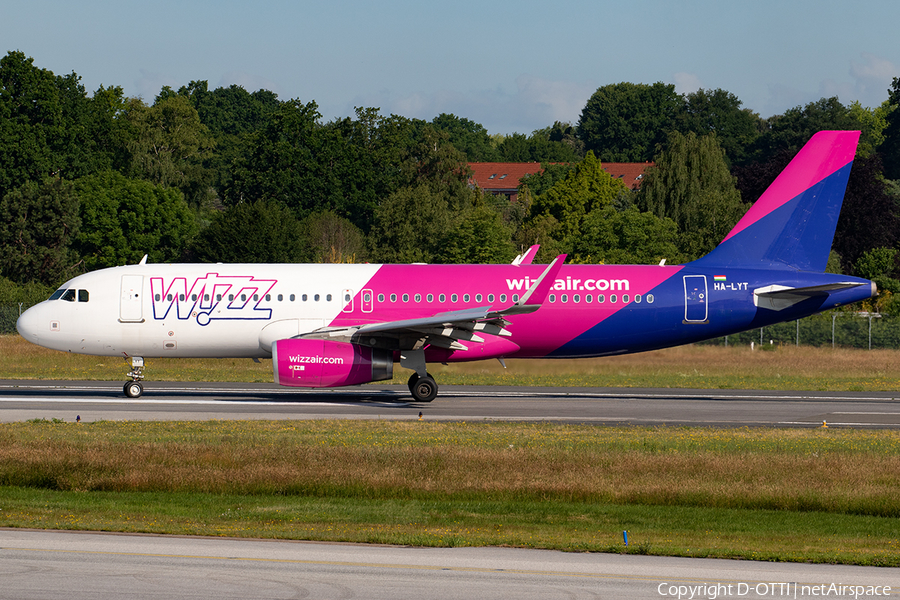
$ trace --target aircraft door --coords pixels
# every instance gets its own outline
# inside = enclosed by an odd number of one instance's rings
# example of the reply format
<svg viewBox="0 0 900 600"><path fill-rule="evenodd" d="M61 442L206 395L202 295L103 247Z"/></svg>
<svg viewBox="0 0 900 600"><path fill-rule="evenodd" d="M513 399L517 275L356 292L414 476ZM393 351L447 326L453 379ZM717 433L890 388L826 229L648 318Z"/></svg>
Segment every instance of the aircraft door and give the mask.
<svg viewBox="0 0 900 600"><path fill-rule="evenodd" d="M143 298L142 299L143 283L143 275L123 275L121 281L120 312L119 322L143 322L142 310Z"/></svg>
<svg viewBox="0 0 900 600"><path fill-rule="evenodd" d="M707 280L705 275L687 275L683 277L685 294L685 323L704 323L708 322L708 297Z"/></svg>
<svg viewBox="0 0 900 600"><path fill-rule="evenodd" d="M361 309L363 313L369 313L373 312L374 302L374 295L371 289L363 289L361 296Z"/></svg>

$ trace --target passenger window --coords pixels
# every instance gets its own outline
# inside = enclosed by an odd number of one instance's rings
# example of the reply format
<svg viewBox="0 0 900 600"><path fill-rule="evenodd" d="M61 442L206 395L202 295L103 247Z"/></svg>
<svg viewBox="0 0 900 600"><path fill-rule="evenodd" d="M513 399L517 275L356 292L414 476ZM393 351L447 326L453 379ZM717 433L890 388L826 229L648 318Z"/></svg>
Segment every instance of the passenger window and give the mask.
<svg viewBox="0 0 900 600"><path fill-rule="evenodd" d="M563 303L567 303L568 301L568 295L566 294L562 294L561 297L561 302Z"/></svg>
<svg viewBox="0 0 900 600"><path fill-rule="evenodd" d="M419 303L419 301L420 303L422 298L421 294L417 293L414 297L415 302Z"/></svg>
<svg viewBox="0 0 900 600"><path fill-rule="evenodd" d="M344 298L344 302L350 303L351 297L349 294L345 294ZM365 295L365 301L368 301L369 299L368 295Z"/></svg>
<svg viewBox="0 0 900 600"><path fill-rule="evenodd" d="M241 294L240 297L242 302L246 302L247 298L246 294Z"/></svg>
<svg viewBox="0 0 900 600"><path fill-rule="evenodd" d="M266 302L271 301L271 294L266 294L265 297Z"/></svg>
<svg viewBox="0 0 900 600"><path fill-rule="evenodd" d="M636 294L634 297L634 302L636 303L640 303L642 299L642 297L640 294Z"/></svg>
<svg viewBox="0 0 900 600"><path fill-rule="evenodd" d="M154 300L158 302L162 299L161 298L160 294L156 293L154 297Z"/></svg>
<svg viewBox="0 0 900 600"><path fill-rule="evenodd" d="M616 303L617 301L617 297L615 294L611 294L613 295L610 295L610 303Z"/></svg>
<svg viewBox="0 0 900 600"><path fill-rule="evenodd" d="M507 298L506 294L501 294L500 297L500 301L501 303L505 303L507 300Z"/></svg>
<svg viewBox="0 0 900 600"><path fill-rule="evenodd" d="M592 295L591 294L587 294L585 298L585 302L589 304L592 303L593 299Z"/></svg>
<svg viewBox="0 0 900 600"><path fill-rule="evenodd" d="M475 298L477 303L481 303L482 301L482 296L481 294L477 294Z"/></svg>
<svg viewBox="0 0 900 600"><path fill-rule="evenodd" d="M384 294L382 293L380 293L377 298L378 300L378 302L384 302L385 298Z"/></svg>
<svg viewBox="0 0 900 600"><path fill-rule="evenodd" d="M320 296L319 294L315 294L313 298L314 300L314 301L318 302L320 300Z"/></svg>
<svg viewBox="0 0 900 600"><path fill-rule="evenodd" d="M89 300L89 294L88 290L78 290L78 302L88 302Z"/></svg>
<svg viewBox="0 0 900 600"><path fill-rule="evenodd" d="M451 302L455 302L454 303L458 301L458 295L456 294L452 294L451 297Z"/></svg>
<svg viewBox="0 0 900 600"><path fill-rule="evenodd" d="M222 296L221 294L217 294L216 297L216 301L218 302L222 300Z"/></svg>
<svg viewBox="0 0 900 600"><path fill-rule="evenodd" d="M556 299L556 298L555 294L550 294L549 297L549 302L551 303L555 303Z"/></svg>
<svg viewBox="0 0 900 600"><path fill-rule="evenodd" d="M605 301L605 295L603 294L599 294L597 298L597 302L600 303L604 303Z"/></svg>
<svg viewBox="0 0 900 600"><path fill-rule="evenodd" d="M409 294L403 294L402 297L403 302L408 302L409 300Z"/></svg>
<svg viewBox="0 0 900 600"><path fill-rule="evenodd" d="M304 302L308 301L308 297L307 294L302 294L301 296L301 300ZM295 300L294 299L294 295L292 293L291 297L291 301Z"/></svg>
<svg viewBox="0 0 900 600"><path fill-rule="evenodd" d="M290 294L289 299L292 302L294 302L296 297L295 294Z"/></svg>
<svg viewBox="0 0 900 600"><path fill-rule="evenodd" d="M431 303L434 301L434 297L433 294L428 294L427 297L427 302Z"/></svg>
<svg viewBox="0 0 900 600"><path fill-rule="evenodd" d="M629 301L629 296L628 294L624 294L622 298L624 303L628 303Z"/></svg>
<svg viewBox="0 0 900 600"><path fill-rule="evenodd" d="M393 292L390 296L390 301L392 302L396 302L397 300L397 295L394 293Z"/></svg>
<svg viewBox="0 0 900 600"><path fill-rule="evenodd" d="M573 297L573 302L578 303L580 303L580 295L576 294Z"/></svg>
<svg viewBox="0 0 900 600"><path fill-rule="evenodd" d="M648 294L646 297L647 302L649 303L653 303L654 301L654 297L652 294Z"/></svg>
<svg viewBox="0 0 900 600"><path fill-rule="evenodd" d="M167 301L172 302L174 298L172 294L168 294L166 297ZM231 299L233 299L232 297Z"/></svg>
<svg viewBox="0 0 900 600"><path fill-rule="evenodd" d="M463 298L463 299L465 303L469 303L470 301L470 296L469 294L465 294Z"/></svg>
<svg viewBox="0 0 900 600"><path fill-rule="evenodd" d="M283 294L278 294L277 296L277 300L280 302L283 301Z"/></svg>
<svg viewBox="0 0 900 600"><path fill-rule="evenodd" d="M258 294L254 294L252 297L254 301L258 301L259 300L259 296Z"/></svg>
<svg viewBox="0 0 900 600"><path fill-rule="evenodd" d="M488 302L493 303L495 298L493 294L489 294L488 297Z"/></svg>
<svg viewBox="0 0 900 600"><path fill-rule="evenodd" d="M185 301L185 294L180 294L179 297L179 301Z"/></svg>
<svg viewBox="0 0 900 600"><path fill-rule="evenodd" d="M195 302L196 302L197 298L197 294L192 294L191 296L191 300Z"/></svg>
<svg viewBox="0 0 900 600"><path fill-rule="evenodd" d="M440 294L439 297L439 302L443 303L446 302L446 295L444 294Z"/></svg>
<svg viewBox="0 0 900 600"><path fill-rule="evenodd" d="M208 302L210 299L210 295L208 294L204 294L203 298L204 302Z"/></svg>
<svg viewBox="0 0 900 600"><path fill-rule="evenodd" d="M519 295L517 294L513 294L512 299L512 300L514 303L519 301Z"/></svg>
<svg viewBox="0 0 900 600"><path fill-rule="evenodd" d="M326 300L327 302L331 302L332 300L332 294L327 294L326 296Z"/></svg>

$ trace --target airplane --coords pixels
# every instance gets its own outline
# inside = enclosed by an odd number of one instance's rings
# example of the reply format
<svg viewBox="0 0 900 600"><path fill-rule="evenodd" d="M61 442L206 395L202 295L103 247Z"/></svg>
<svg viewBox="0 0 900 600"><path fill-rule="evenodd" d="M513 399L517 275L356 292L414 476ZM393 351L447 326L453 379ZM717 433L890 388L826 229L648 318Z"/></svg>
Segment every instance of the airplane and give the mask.
<svg viewBox="0 0 900 600"><path fill-rule="evenodd" d="M144 357L271 358L276 384L313 388L345 386L392 379L395 362L413 371L408 383L413 399L429 403L439 392L427 364L513 358L581 358L634 353L692 343L799 318L875 296L876 284L862 278L824 273L860 132L825 131L816 133L712 253L681 265L566 265L564 253L547 265L532 264L537 245L507 265L357 264L146 264L112 267L77 276L19 317L16 328L29 342L65 352L131 358L131 370L122 392L132 399L143 394Z"/></svg>

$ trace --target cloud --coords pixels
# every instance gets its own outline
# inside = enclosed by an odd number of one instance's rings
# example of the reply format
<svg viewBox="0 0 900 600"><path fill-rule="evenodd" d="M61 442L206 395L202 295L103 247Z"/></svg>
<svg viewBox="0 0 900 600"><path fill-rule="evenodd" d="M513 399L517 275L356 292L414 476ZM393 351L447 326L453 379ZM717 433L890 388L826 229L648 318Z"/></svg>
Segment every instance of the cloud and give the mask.
<svg viewBox="0 0 900 600"><path fill-rule="evenodd" d="M887 98L887 91L891 84L894 77L900 75L900 68L885 58L869 53L861 53L862 62L851 61L850 74L854 81L853 92L863 105L870 106L877 106Z"/></svg>
<svg viewBox="0 0 900 600"><path fill-rule="evenodd" d="M694 92L701 89L702 85L700 79L696 74L684 72L678 72L673 75L673 79L677 94L686 94Z"/></svg>

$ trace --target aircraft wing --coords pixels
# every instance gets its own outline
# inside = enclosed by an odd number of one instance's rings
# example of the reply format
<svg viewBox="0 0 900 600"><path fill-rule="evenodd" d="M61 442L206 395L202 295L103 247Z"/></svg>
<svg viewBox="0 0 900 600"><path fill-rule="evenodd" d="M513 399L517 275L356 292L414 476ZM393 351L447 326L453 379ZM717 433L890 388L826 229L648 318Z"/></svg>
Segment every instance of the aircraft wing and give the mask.
<svg viewBox="0 0 900 600"><path fill-rule="evenodd" d="M538 310L546 299L566 258L564 254L556 258L515 304L501 310L492 310L492 306L486 306L439 313L432 316L343 327L327 327L299 336L303 338L324 339L334 339L370 345L382 338L397 339L402 349L420 349L427 345L456 350L468 350L459 340L483 343L485 339L480 334L508 337L512 335L506 328L510 323L505 317L514 315L527 314Z"/></svg>

